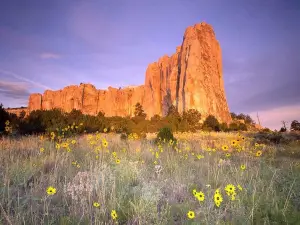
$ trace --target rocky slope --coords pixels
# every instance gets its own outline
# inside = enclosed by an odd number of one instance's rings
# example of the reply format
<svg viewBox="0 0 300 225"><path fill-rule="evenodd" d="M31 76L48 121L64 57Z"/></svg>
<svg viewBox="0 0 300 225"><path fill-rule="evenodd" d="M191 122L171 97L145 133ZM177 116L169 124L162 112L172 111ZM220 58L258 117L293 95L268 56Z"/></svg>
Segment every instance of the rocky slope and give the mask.
<svg viewBox="0 0 300 225"><path fill-rule="evenodd" d="M29 99L28 110L60 108L68 112L75 108L86 114L95 115L102 110L106 116L131 116L134 112L134 106L137 102L141 103L149 118L155 114L166 115L169 106L173 104L178 108L179 112L190 109L197 109L204 116L211 114L223 122L230 122L231 119L226 99L222 74L222 66L221 49L213 29L209 24L201 23L187 28L184 34L182 45L176 48L176 52L171 56L166 55L162 57L156 62L150 64L146 71L145 84L140 86L120 89L109 87L108 90L99 90L90 84L84 84L68 86L61 90L55 91L47 90L43 94L32 94Z"/></svg>

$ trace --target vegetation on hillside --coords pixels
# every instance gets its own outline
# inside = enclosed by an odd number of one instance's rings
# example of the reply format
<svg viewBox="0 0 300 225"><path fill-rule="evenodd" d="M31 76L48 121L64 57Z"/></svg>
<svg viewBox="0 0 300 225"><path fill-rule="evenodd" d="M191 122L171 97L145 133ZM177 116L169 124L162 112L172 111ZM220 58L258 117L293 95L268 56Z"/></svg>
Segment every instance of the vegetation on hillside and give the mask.
<svg viewBox="0 0 300 225"><path fill-rule="evenodd" d="M5 121L7 120L11 121L12 130L16 133L23 134L33 134L50 133L58 129L65 129L63 134L80 133L90 133L98 131L102 132L104 128L108 128L109 132L123 133L127 135L131 133L138 133L138 134L158 132L162 128L167 126L175 132L177 131L184 132L188 131L193 132L201 130L210 131L222 131L226 132L235 131L246 131L253 123L253 122L250 116L242 114L233 117L234 119L232 123L228 125L225 123L220 123L214 116L210 115L203 121L200 112L194 109L190 109L180 114L174 105L170 107L166 116L162 117L155 115L147 121L147 116L143 109L141 103L136 103L134 115L132 118L128 117L112 116L114 117L106 117L103 112L99 112L97 116L85 115L81 113L81 111L73 109L71 112L67 113L58 109L54 109L45 111L41 110L32 111L26 118L22 113L18 118L16 115L7 113L4 109L2 105L0 105L0 134L8 134L5 130ZM244 123L234 120L237 118L243 118L246 122Z"/></svg>

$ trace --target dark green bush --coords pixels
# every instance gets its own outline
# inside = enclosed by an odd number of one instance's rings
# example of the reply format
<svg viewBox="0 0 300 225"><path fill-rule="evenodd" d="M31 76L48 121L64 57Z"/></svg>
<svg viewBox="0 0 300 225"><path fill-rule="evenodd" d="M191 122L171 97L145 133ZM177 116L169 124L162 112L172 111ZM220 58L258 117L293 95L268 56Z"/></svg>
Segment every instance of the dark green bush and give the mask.
<svg viewBox="0 0 300 225"><path fill-rule="evenodd" d="M177 141L173 135L173 134L172 130L168 127L163 127L165 128L160 129L158 133L155 141L157 142L164 141L169 142L171 140L175 142Z"/></svg>
<svg viewBox="0 0 300 225"><path fill-rule="evenodd" d="M0 104L0 134L3 133L4 133L5 129L5 123L8 119L10 121L11 119L9 113L5 111L2 104Z"/></svg>
<svg viewBox="0 0 300 225"><path fill-rule="evenodd" d="M213 115L209 115L205 120L203 123L202 127L204 130L211 131L220 131L220 125L218 121Z"/></svg>
<svg viewBox="0 0 300 225"><path fill-rule="evenodd" d="M290 129L292 131L300 131L300 122L296 121L298 120L293 120L291 124Z"/></svg>

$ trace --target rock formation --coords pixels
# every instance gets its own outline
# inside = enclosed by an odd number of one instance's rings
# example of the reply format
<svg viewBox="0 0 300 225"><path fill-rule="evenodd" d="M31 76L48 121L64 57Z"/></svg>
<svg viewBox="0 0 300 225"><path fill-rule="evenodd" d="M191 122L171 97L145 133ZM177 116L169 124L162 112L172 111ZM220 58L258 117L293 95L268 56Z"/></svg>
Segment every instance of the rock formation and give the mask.
<svg viewBox="0 0 300 225"><path fill-rule="evenodd" d="M86 114L95 115L102 110L106 116L132 116L134 112L134 107L137 102L141 103L149 118L156 114L164 116L169 108L172 104L176 106L180 112L190 109L197 109L204 117L210 114L214 115L219 121L230 122L231 118L226 100L222 75L222 66L221 49L212 27L204 22L187 28L184 35L182 45L176 48L176 52L171 56L166 55L162 57L156 62L150 64L146 71L145 84L140 86L120 89L109 87L108 90L97 90L92 84L81 84L78 86L72 85L57 91L46 90L43 95L39 94L32 94L29 99L29 111L40 109L46 110L54 108L60 108L69 113L73 109L77 109Z"/></svg>

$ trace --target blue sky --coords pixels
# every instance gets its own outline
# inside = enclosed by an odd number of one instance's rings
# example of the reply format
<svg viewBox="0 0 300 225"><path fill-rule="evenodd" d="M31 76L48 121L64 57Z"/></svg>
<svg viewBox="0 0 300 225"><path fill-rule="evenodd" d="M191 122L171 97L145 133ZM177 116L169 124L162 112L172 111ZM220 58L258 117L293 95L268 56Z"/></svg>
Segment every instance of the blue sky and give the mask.
<svg viewBox="0 0 300 225"><path fill-rule="evenodd" d="M263 125L279 129L282 120L300 119L300 2L296 0L212 0L208 1L194 0L112 0L108 1L70 0L53 0L49 1L39 0L2 0L0 5L0 101L7 107L26 106L29 94L35 92L43 93L46 88L56 90L68 85L89 82L93 84L99 89L104 89L110 86L116 87L143 84L147 65L165 54L171 55L180 44L186 27L204 21L212 25L222 48L223 64L223 75L225 82L225 88L230 111L250 113L252 115L260 114Z"/></svg>

